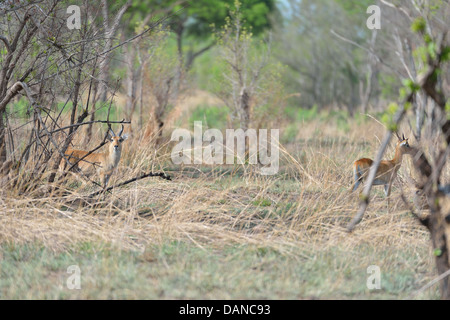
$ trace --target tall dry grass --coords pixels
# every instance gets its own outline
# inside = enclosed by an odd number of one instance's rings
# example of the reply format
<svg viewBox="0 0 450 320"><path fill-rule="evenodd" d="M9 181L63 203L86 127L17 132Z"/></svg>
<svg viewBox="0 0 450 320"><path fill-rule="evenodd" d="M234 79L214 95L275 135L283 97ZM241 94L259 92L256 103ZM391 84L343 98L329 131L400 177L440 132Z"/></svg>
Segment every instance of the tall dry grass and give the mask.
<svg viewBox="0 0 450 320"><path fill-rule="evenodd" d="M351 194L353 161L361 157L373 157L385 130L377 122L349 123L349 132L342 131L336 124L313 121L302 124L295 142L281 147L279 173L272 176L260 176L255 166L186 166L174 166L170 159L171 143L165 144L156 151L152 142L146 142L136 133L123 144L123 154L118 170L109 181L112 185L150 171L163 171L172 176L172 182L156 178L143 179L115 189L110 193L88 198L98 187L72 174L54 184L57 189L51 194L44 179L31 193L12 187L11 181L3 184L0 191L0 257L3 246L40 245L56 254L77 252L81 245L114 247L120 257L122 252L137 252L152 263L151 274L159 275L149 288L137 274L131 286L139 287L135 293L127 291L120 297L142 297L153 296L185 298L246 298L250 297L273 298L314 296L323 297L367 297L371 294L365 287L366 267L379 264L383 272L387 297L408 297L435 277L434 263L428 233L409 211L410 204L404 204L400 197L403 192L411 203L413 191L411 178L414 174L410 159L405 158L397 180L394 184L389 209L381 187L374 187L370 205L362 221L353 233L347 233L344 229L357 210L358 192ZM121 260L110 262L107 253L98 263L99 273L88 278L88 289L76 294L50 290L49 295L67 295L74 298L111 298L115 288L126 285L118 279L99 289L98 282L106 281L104 274L113 262L118 273L123 273ZM188 264L190 271L199 259L212 259L211 266L221 270L194 269L200 282L215 279L210 285L215 289L207 290L185 273ZM158 248L164 252L166 244L175 242L190 244L184 253L169 265L165 256L159 258ZM26 288L7 286L7 294L42 296ZM256 248L256 259L245 249L230 253L229 248ZM191 291L185 292L178 284L179 277L185 278ZM435 297L435 286L419 297ZM160 292L165 283L173 283L164 296ZM210 254L199 257L189 247ZM249 267L256 261L271 268ZM394 143L389 149L386 157L392 157L394 150ZM274 279L269 287L263 280L268 277ZM258 256L268 250L278 255ZM147 268L136 263L134 272ZM444 176L448 181L450 171L447 166ZM62 271L57 278L65 282ZM231 269L221 266L228 263Z"/></svg>
<svg viewBox="0 0 450 320"><path fill-rule="evenodd" d="M2 187L0 203L0 243L19 243L38 242L55 250L62 250L79 242L107 242L124 249L143 250L148 245L171 239L189 241L200 247L205 245L219 247L228 244L252 244L276 249L288 253L294 248L303 247L305 255L313 257L318 250L337 246L350 249L366 244L380 251L387 247L402 248L406 246L412 248L428 246L428 234L408 211L408 207L400 200L400 190L409 196L412 191L408 178L413 170L409 160L405 160L393 190L393 201L389 209L380 188L375 188L370 207L359 227L351 234L346 233L344 227L356 212L358 195L350 192L352 180L351 166L353 161L362 156L373 156L383 133L383 128L371 122L362 125L352 124L350 133L342 133L337 127L317 122L304 123L297 143L282 147L280 174L266 177L258 176L250 165L245 172L238 166L186 166L182 168L173 166L169 159L170 145L155 152L152 143L143 143L136 135L124 145L123 157L117 172L110 181L111 185L148 171L164 171L173 176L173 181L149 178L115 189L111 193L84 201L80 200L98 188L71 176L60 186L65 191L63 195L37 193L19 194L7 184ZM450 174L447 167L446 178Z"/></svg>

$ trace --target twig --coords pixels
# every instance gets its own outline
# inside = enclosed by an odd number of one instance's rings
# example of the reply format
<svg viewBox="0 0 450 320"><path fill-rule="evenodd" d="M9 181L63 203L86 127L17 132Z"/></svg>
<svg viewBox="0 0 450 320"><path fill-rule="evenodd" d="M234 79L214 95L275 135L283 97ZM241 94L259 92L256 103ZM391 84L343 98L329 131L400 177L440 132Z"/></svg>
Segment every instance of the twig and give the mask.
<svg viewBox="0 0 450 320"><path fill-rule="evenodd" d="M4 43L6 47L8 52L11 51L10 44L8 40L5 36L1 35L0 36L0 41L1 39Z"/></svg>
<svg viewBox="0 0 450 320"><path fill-rule="evenodd" d="M345 42L349 43L365 51L374 57L379 62L401 77L402 75L394 68L377 55L373 48L367 48L363 46L360 45L354 41L347 38L339 34L331 28L330 32L337 37Z"/></svg>
<svg viewBox="0 0 450 320"><path fill-rule="evenodd" d="M85 125L89 124L98 123L117 124L129 124L132 122L124 120L119 121L115 121L99 120L90 121L79 123L74 124L59 128L49 132L52 134L57 133L57 132L65 130L72 127L76 127Z"/></svg>
<svg viewBox="0 0 450 320"><path fill-rule="evenodd" d="M94 56L84 60L79 63L78 64L52 74L42 80L48 80L58 76L64 73L87 63L99 57L103 57L107 55L111 52L133 41L138 38L143 36L163 23L176 16L184 10L190 5L187 1L180 9L173 13L163 17L159 19L153 23L146 29L140 33L112 47L94 55Z"/></svg>
<svg viewBox="0 0 450 320"><path fill-rule="evenodd" d="M403 8L399 5L391 3L385 0L380 0L382 3L389 7L400 10L401 12L405 14L406 18L407 16L409 20L412 21L412 18L410 14Z"/></svg>
<svg viewBox="0 0 450 320"><path fill-rule="evenodd" d="M99 191L95 192L88 196L90 198L94 197L105 192L108 192L115 188L117 188L139 180L141 180L148 177L160 177L166 180L171 181L171 177L166 174L162 172L159 172L155 173L151 172L138 177L137 177L130 179L126 181Z"/></svg>
<svg viewBox="0 0 450 320"><path fill-rule="evenodd" d="M440 281L449 276L450 276L450 270L449 270L445 272L444 272L421 288L411 296L407 299L409 300L412 298L413 298L418 295L424 291L428 289Z"/></svg>

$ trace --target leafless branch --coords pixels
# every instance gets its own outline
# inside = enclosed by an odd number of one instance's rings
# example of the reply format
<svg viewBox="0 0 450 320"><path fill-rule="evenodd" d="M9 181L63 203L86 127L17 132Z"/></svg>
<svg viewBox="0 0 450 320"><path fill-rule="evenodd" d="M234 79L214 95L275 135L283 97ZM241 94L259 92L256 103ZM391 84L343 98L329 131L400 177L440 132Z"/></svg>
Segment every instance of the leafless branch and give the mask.
<svg viewBox="0 0 450 320"><path fill-rule="evenodd" d="M137 181L150 177L160 177L163 179L170 181L172 180L171 177L166 174L162 172L158 172L156 173L152 172L144 174L138 177L133 178L113 186L111 186L103 190L98 191L93 193L88 196L88 198L91 198L103 193L106 192L110 191L114 189L128 184Z"/></svg>

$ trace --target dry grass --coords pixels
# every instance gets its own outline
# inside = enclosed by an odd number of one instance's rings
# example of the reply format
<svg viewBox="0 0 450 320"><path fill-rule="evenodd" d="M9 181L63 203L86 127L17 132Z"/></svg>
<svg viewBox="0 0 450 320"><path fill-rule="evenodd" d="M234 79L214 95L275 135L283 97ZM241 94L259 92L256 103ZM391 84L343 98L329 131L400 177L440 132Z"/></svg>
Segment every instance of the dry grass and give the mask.
<svg viewBox="0 0 450 320"><path fill-rule="evenodd" d="M393 191L393 199L388 213L384 194L376 187L371 204L362 222L351 235L343 229L357 211L357 194L350 194L352 161L362 156L372 156L383 133L382 128L371 123L364 130L372 133L361 138L361 127L353 123L350 133L344 134L330 124L318 133L321 123L304 124L304 134L297 143L286 147L282 155L280 174L270 177L262 177L252 173L252 168L248 166L244 176L239 167L192 167L176 168L171 165L166 151L155 152L150 145L143 146L136 137L123 148L126 155L121 161L119 171L111 180L111 185L148 170L165 171L174 177L172 182L151 178L132 183L105 196L101 196L82 206L76 200L95 190L94 186L72 179L66 182L64 188L69 191L62 197L27 195L20 195L6 186L1 190L0 207L0 251L11 245L18 247L37 244L56 255L74 251L83 243L114 248L115 252L137 252L143 262L157 260L159 277L151 282L148 287L116 296L93 290L73 296L47 294L45 298L134 298L138 297L175 298L302 298L313 296L324 298L377 298L365 288L366 268L373 264L380 265L387 288L384 297L405 298L434 277L434 268L427 231L416 221L400 198L400 189L409 195L408 177L412 169L409 161L405 161ZM221 278L212 271L206 273L221 290L197 290L205 273L197 274L199 282L189 277L194 291L182 290L175 284L161 293L166 278L182 277L185 270L182 266L174 267L178 262L185 267L196 262L176 261L168 268L165 258L158 255L167 243L187 243L188 249L177 253L196 256L195 250L207 253L204 259L218 262L218 268L225 278ZM263 276L272 274L266 269L239 270L239 260L246 264L246 250L231 254L226 253L229 247L276 252L276 259L271 256L261 259L277 271L274 287L258 286L259 278L252 282L255 273ZM33 288L21 290L7 286L2 289L6 297L16 297ZM225 285L225 279L239 281L240 295ZM395 287L404 272L413 283L405 286ZM431 288L422 297L435 297L435 288ZM299 269L303 266L312 272L304 274ZM231 267L222 270L219 266L225 263ZM61 267L57 279L61 280Z"/></svg>

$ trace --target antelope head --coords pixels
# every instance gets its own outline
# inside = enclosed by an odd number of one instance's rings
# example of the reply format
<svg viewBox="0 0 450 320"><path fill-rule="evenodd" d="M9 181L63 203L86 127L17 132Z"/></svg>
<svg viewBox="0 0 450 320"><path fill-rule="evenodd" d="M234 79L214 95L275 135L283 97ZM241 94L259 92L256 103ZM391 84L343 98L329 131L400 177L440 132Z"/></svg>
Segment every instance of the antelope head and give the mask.
<svg viewBox="0 0 450 320"><path fill-rule="evenodd" d="M401 138L397 132L396 131L395 133L398 139L397 147L396 148L403 154L409 154L413 152L413 148L410 146L408 138L405 138L404 134L402 134Z"/></svg>
<svg viewBox="0 0 450 320"><path fill-rule="evenodd" d="M111 128L112 127L109 128L110 138L110 144L109 148L110 154L116 154L120 156L120 155L122 148L122 142L128 138L127 134L122 135L124 128L123 123L120 131L118 135L117 136Z"/></svg>

